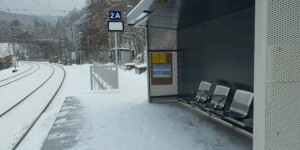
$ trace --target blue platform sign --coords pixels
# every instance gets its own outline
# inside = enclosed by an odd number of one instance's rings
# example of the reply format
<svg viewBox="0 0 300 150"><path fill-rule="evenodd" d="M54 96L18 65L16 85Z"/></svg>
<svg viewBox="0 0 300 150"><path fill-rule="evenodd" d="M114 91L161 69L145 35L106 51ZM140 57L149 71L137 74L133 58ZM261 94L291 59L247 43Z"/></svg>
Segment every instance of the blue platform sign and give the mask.
<svg viewBox="0 0 300 150"><path fill-rule="evenodd" d="M122 20L122 12L120 11L109 11L109 20Z"/></svg>

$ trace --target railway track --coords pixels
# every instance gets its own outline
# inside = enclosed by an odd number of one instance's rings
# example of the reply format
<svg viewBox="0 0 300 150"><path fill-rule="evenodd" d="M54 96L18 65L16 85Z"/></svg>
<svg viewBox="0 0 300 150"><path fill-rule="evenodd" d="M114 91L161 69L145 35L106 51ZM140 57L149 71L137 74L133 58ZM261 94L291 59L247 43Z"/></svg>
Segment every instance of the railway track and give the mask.
<svg viewBox="0 0 300 150"><path fill-rule="evenodd" d="M1 87L3 87L15 82L24 78L36 72L40 69L40 65L38 64L34 64L38 66L37 69L36 69L32 72L29 73L25 75L20 77L19 76L20 75L22 74L20 74L19 74L12 77L8 78L5 79L0 81L0 88ZM15 78L13 77L18 77L20 78L17 78L13 80L3 84L1 84L1 82L4 82L10 79ZM23 74L24 73L26 72L21 73Z"/></svg>
<svg viewBox="0 0 300 150"><path fill-rule="evenodd" d="M33 70L33 65L31 64L27 64L30 65L30 68L20 73L10 77L0 80L0 82L5 81L7 80L15 77L23 74L31 70L32 68Z"/></svg>
<svg viewBox="0 0 300 150"><path fill-rule="evenodd" d="M29 97L38 90L46 83L48 82L55 72L55 70L53 66L49 65L52 69L52 73L51 74L41 85L36 88L30 93L25 97L19 101L17 102L19 103L17 103L11 107L7 109L7 110L0 114L0 118L13 109Z"/></svg>
<svg viewBox="0 0 300 150"><path fill-rule="evenodd" d="M25 132L21 138L16 144L13 148L15 150L27 135L32 128L36 123L42 115L48 108L51 103L52 103L53 99L54 99L61 88L64 82L66 76L66 72L64 68L58 65L55 65L59 67L63 70L64 73L62 81L59 86L57 90L56 90L54 94L51 98L51 99L47 104L45 108L43 110L35 120L30 126L26 132Z"/></svg>
<svg viewBox="0 0 300 150"><path fill-rule="evenodd" d="M26 126L26 132L24 128L23 133L23 134L16 139L20 139L18 141L14 142L12 149L16 149L26 136L39 119L42 115L47 109L61 88L64 82L66 75L66 73L63 67L56 65L47 65L52 68L52 72L51 73L47 78L47 79L43 81L40 85L22 99L12 106L8 108L4 112L0 114L0 122L3 117L5 117L4 121L11 116L14 116L11 114L16 114L16 112L22 112L22 110L27 108L22 108L29 104L25 104L31 102L37 94L42 95L44 89L48 87L48 86L52 86L50 80L55 81L56 81L56 78L59 78L59 82L58 82L54 84L58 86L58 88L49 92L50 95L51 93L51 96L43 98L43 96L40 97L43 99L47 99L45 100L41 100L41 104L38 110L43 110L39 112L39 115L37 111L34 115L34 119L28 119L31 120L29 125ZM63 77L58 76L58 75L63 73ZM56 71L60 71L58 72L55 76ZM9 117L5 116L8 115ZM21 115L23 114L18 114Z"/></svg>

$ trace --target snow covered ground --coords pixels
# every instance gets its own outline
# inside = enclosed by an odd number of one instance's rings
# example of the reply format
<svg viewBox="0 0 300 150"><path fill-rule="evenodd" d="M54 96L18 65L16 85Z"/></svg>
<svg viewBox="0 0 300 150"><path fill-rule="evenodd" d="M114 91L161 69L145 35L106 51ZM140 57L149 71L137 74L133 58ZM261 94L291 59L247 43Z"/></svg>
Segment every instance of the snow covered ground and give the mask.
<svg viewBox="0 0 300 150"><path fill-rule="evenodd" d="M12 67L11 67L0 71L0 81L1 81L8 78L13 76L17 76L21 74L24 74L27 70L27 72L32 69L34 69L31 67L33 67L32 65L24 62L23 64L23 62L19 62L18 65L17 69L18 71L13 73L12 71L16 68Z"/></svg>
<svg viewBox="0 0 300 150"><path fill-rule="evenodd" d="M120 89L115 91L100 92L94 91L90 91L89 78L89 65L81 66L66 66L67 77L65 82L55 101L48 110L42 117L17 149L41 149L42 145L46 139L65 98L71 96L76 97L79 107L83 106L83 110L79 114L85 118L77 123L81 123L76 134L76 143L72 143L71 149L120 150L148 150L156 149L169 150L192 150L196 149L205 150L224 150L222 149L235 150L252 149L252 139L203 115L202 116L199 112L177 102L169 103L149 104L147 101L147 92L146 73L139 75L135 74L134 71L119 71ZM47 140L63 137L64 142L68 142L68 135L63 134L54 136L50 134ZM62 119L54 123L68 123L71 127L73 122ZM60 117L64 115L64 113L60 113ZM62 110L69 109L63 107Z"/></svg>
<svg viewBox="0 0 300 150"><path fill-rule="evenodd" d="M32 74L21 79L4 86L0 86L0 104L1 102L0 109L0 150L12 149L16 144L28 130L32 124L47 105L53 97L61 82L64 74L63 70L57 66L47 64L43 63L39 63L40 67L37 71Z"/></svg>
<svg viewBox="0 0 300 150"><path fill-rule="evenodd" d="M48 134L61 108L66 97L70 96L74 96L88 94L90 93L90 90L89 65L77 66L79 65L74 65L72 66L64 66L64 67L66 71L66 78L63 85L62 86L56 97L53 101L52 103L33 128L31 130L17 149L28 150L39 150L47 137Z"/></svg>
<svg viewBox="0 0 300 150"><path fill-rule="evenodd" d="M141 149L146 150L160 149L167 150L192 150L197 149L210 150L223 149L234 150L251 149L251 139L240 134L235 131L216 122L205 116L201 116L198 112L192 110L178 103L164 104L149 104L147 101L146 78L146 74L137 75L132 72L124 72L120 71L120 93L113 93L84 95L78 96L86 111L86 119L81 133L78 138L82 140L73 149L90 149L113 150L126 150L130 149L139 150ZM86 139L92 139L87 141Z"/></svg>

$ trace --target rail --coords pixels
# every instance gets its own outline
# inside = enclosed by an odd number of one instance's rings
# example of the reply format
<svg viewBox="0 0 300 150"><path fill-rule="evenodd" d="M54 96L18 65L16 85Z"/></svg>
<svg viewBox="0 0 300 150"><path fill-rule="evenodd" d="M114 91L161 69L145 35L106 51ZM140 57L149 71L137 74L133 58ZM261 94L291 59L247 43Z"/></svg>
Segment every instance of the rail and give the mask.
<svg viewBox="0 0 300 150"><path fill-rule="evenodd" d="M3 82L4 82L15 77L18 77L20 78L18 78L12 81L8 82L4 84L0 84L0 87L3 87L17 81L22 79L30 75L31 75L36 72L40 69L40 65L38 64L34 64L38 66L35 70L27 74L24 74L26 75L22 74L26 72L21 73L17 75L13 76L9 78L7 78L3 80L0 81L0 83ZM18 75L25 75L20 77L19 77L20 76Z"/></svg>
<svg viewBox="0 0 300 150"><path fill-rule="evenodd" d="M20 140L17 141L12 149L14 150L17 149L21 142L22 142L29 132L40 118L46 111L49 107L50 105L53 101L60 90L65 80L66 76L66 72L64 68L58 65L53 64L56 66L62 69L64 74L63 77L63 78L60 84L59 85L59 86L52 97L51 98L50 100L39 115L38 116L31 124L26 131L22 136L20 139ZM53 75L52 73L51 77Z"/></svg>

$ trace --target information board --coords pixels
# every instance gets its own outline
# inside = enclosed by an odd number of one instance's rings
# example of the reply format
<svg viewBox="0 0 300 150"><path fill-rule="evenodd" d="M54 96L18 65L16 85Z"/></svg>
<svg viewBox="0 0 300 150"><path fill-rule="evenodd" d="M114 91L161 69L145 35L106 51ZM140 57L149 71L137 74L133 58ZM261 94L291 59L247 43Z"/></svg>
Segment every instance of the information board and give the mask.
<svg viewBox="0 0 300 150"><path fill-rule="evenodd" d="M173 77L171 75L171 64L153 64L153 78L169 78Z"/></svg>
<svg viewBox="0 0 300 150"><path fill-rule="evenodd" d="M151 53L151 59L150 57L151 63L151 84L154 85L168 85L173 83L172 68L172 53Z"/></svg>
<svg viewBox="0 0 300 150"><path fill-rule="evenodd" d="M124 31L124 22L122 21L108 21L108 31L113 31L117 32Z"/></svg>

